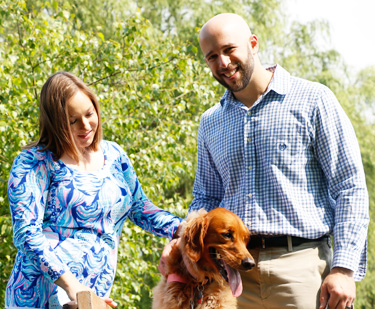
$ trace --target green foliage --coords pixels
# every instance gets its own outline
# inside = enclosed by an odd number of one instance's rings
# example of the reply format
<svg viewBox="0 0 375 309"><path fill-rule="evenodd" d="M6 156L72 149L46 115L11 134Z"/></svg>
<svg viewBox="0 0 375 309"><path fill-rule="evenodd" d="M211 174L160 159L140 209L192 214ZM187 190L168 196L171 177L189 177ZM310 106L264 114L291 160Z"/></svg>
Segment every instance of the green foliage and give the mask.
<svg viewBox="0 0 375 309"><path fill-rule="evenodd" d="M80 77L93 88L101 103L105 139L116 141L128 152L145 191L155 204L183 218L190 202L196 164L196 138L200 114L219 100L223 90L212 78L208 68L203 64L197 41L197 30L209 17L222 12L239 12L248 22L261 43L261 56L266 63L278 62L295 75L324 83L333 90L351 119L360 143L370 197L369 263L367 276L358 286L356 308L374 308L375 249L372 245L375 240L375 155L372 148L375 138L374 118L367 117L374 111L375 93L375 68L367 68L354 77L336 51L320 49L317 42L329 32L325 22L313 22L305 25L294 23L287 30L281 6L282 1L274 0L261 1L247 0L236 1L164 0L147 1L85 0L62 1L48 0L0 0L0 229L0 307L3 307L5 286L11 271L16 251L12 243L12 232L6 189L11 164L21 147L36 139L38 132L38 96L42 85L51 74L60 70L70 71ZM112 296L119 304L119 308L150 308L152 288L159 279L157 267L159 257L166 240L155 237L126 221L122 235L116 276Z"/></svg>
<svg viewBox="0 0 375 309"><path fill-rule="evenodd" d="M283 36L284 16L281 9L281 0L264 0L260 1L248 0L241 0L237 1L227 0L212 0L208 1L194 0L157 0L153 1L145 0L137 0L136 3L140 8L143 16L150 21L153 26L164 34L182 42L188 42L195 47L191 54L196 58L198 54L198 60L203 63L203 56L200 50L197 38L197 34L202 25L211 17L218 14L227 12L240 14L248 22L252 29L256 30L255 34L260 38L263 46L277 46L281 36Z"/></svg>
<svg viewBox="0 0 375 309"><path fill-rule="evenodd" d="M81 31L78 20L65 6L59 7L56 2L36 2L37 9L29 3L8 1L1 6L0 15L7 17L2 19L1 30L3 43L0 48L1 92L0 148L2 148L0 173L1 181L1 219L0 223L2 244L1 269L1 282L0 297L3 302L6 281L9 276L16 250L11 244L11 225L7 200L6 185L12 161L23 145L36 139L38 128L38 95L42 85L51 74L60 70L70 71L80 77L93 88L101 103L105 139L117 141L127 151L134 165L145 191L156 204L184 218L191 193L195 167L196 135L200 114L212 104L214 93L209 88L211 81L207 79L207 69L186 54L190 46L177 46L158 32L138 13L125 21L116 23L112 39L108 40L99 32ZM121 244L116 282L113 293L120 307L148 307L152 288L158 280L157 269L158 258L165 241L145 233L128 222L125 227ZM197 80L203 80L198 85Z"/></svg>
<svg viewBox="0 0 375 309"><path fill-rule="evenodd" d="M360 144L363 162L366 175L367 188L369 192L370 210L370 223L368 235L368 271L364 280L357 284L357 290L358 300L355 307L362 308L375 308L375 292L374 288L375 284L375 223L375 155L374 149L375 133L375 120L374 116L375 98L375 67L370 67L361 71L353 82L346 88L350 91L345 92L345 88L340 92L342 101L346 99L346 105L356 106L356 113L351 113L353 125L356 131Z"/></svg>

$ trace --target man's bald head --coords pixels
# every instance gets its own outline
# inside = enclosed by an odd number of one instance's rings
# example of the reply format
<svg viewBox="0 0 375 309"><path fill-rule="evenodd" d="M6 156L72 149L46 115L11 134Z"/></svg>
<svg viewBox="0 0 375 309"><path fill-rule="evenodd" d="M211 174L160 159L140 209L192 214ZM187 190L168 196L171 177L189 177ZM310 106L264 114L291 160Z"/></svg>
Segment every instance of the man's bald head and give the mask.
<svg viewBox="0 0 375 309"><path fill-rule="evenodd" d="M199 41L202 48L202 42L213 37L219 36L223 33L231 33L231 35L235 35L238 39L243 40L249 41L249 39L252 35L249 27L245 20L240 16L236 14L230 13L223 13L213 17L203 25L199 34Z"/></svg>

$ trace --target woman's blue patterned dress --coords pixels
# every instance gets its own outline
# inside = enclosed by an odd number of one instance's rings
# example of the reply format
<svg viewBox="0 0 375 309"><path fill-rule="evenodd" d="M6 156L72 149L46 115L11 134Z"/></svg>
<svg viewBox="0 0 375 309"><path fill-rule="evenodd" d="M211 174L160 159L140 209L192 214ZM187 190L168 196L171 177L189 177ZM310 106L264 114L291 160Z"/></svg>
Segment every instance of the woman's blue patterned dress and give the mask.
<svg viewBox="0 0 375 309"><path fill-rule="evenodd" d="M84 172L68 167L61 161L54 161L52 153L48 151L39 152L40 146L21 152L14 161L9 178L8 187L9 203L13 221L13 231L14 243L18 250L13 270L7 285L5 301L6 308L60 308L68 300L64 290L52 283L61 276L66 270L70 270L83 284L90 287L100 296L109 296L115 275L119 242L124 221L128 218L142 228L156 235L171 238L180 223L181 219L153 205L144 193L129 159L121 147L113 142L101 141L105 159L104 167L94 172Z"/></svg>

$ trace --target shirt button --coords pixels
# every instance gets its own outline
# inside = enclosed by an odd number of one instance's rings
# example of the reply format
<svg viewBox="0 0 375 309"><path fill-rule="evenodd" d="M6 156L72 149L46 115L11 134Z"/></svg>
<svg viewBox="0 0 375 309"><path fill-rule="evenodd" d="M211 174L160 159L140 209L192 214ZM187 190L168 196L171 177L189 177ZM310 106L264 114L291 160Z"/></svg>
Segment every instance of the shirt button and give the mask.
<svg viewBox="0 0 375 309"><path fill-rule="evenodd" d="M287 147L285 143L280 143L279 145L279 149L280 151L284 151Z"/></svg>
<svg viewBox="0 0 375 309"><path fill-rule="evenodd" d="M253 196L252 192L251 194L250 192L248 195L249 198L252 198Z"/></svg>
<svg viewBox="0 0 375 309"><path fill-rule="evenodd" d="M248 138L247 141L250 142L251 142L251 138Z"/></svg>
<svg viewBox="0 0 375 309"><path fill-rule="evenodd" d="M250 109L247 113L250 117L252 113L252 112Z"/></svg>
<svg viewBox="0 0 375 309"><path fill-rule="evenodd" d="M252 170L252 166L249 166L248 169L251 170Z"/></svg>

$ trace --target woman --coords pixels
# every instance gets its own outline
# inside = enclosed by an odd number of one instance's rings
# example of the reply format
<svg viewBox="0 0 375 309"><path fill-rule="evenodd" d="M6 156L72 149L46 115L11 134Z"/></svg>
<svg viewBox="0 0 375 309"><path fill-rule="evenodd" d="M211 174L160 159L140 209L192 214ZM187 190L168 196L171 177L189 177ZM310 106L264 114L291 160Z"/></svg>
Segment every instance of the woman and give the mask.
<svg viewBox="0 0 375 309"><path fill-rule="evenodd" d="M102 131L98 101L89 88L79 79L70 73L58 72L49 78L42 89L40 99L39 140L22 151L15 159L11 171L8 184L8 193L13 222L13 233L15 245L18 249L14 267L7 285L5 301L6 308L61 308L63 304L75 299L78 291L91 289L110 304L115 305L109 297L115 274L120 235L126 217L142 228L156 235L172 238L179 224L181 219L153 205L144 194L128 156L118 144L101 139Z"/></svg>

